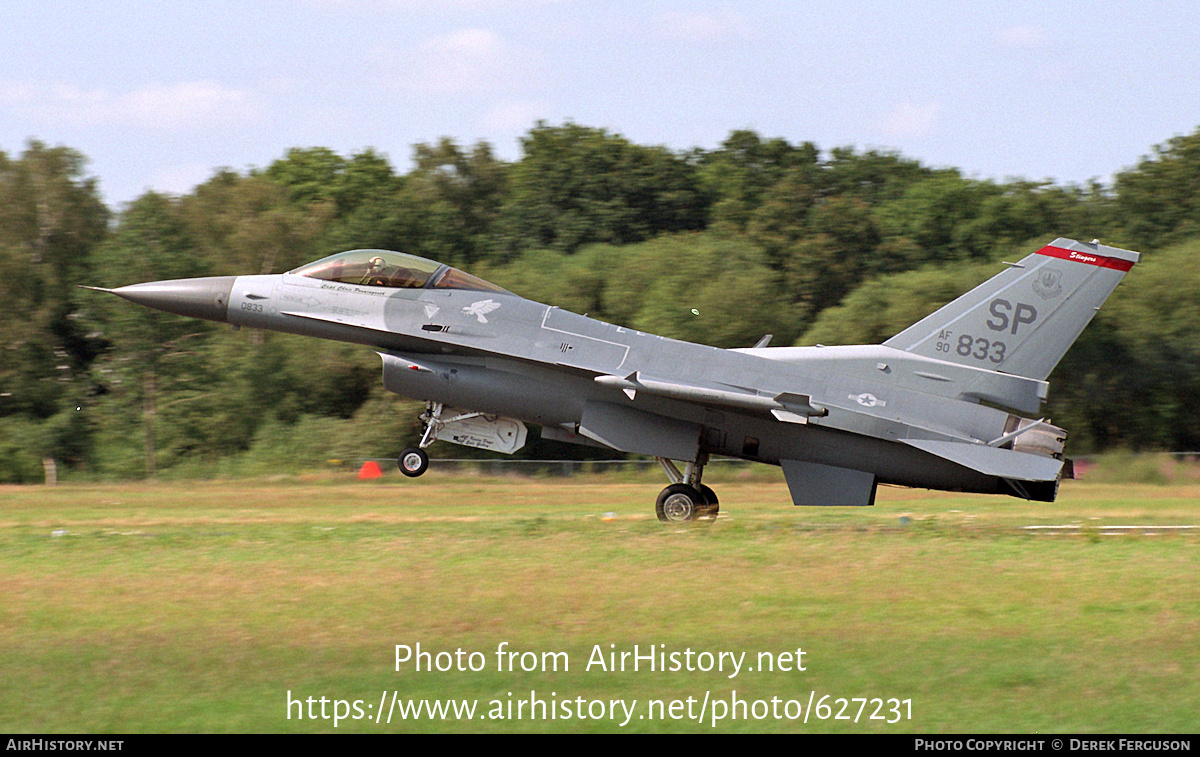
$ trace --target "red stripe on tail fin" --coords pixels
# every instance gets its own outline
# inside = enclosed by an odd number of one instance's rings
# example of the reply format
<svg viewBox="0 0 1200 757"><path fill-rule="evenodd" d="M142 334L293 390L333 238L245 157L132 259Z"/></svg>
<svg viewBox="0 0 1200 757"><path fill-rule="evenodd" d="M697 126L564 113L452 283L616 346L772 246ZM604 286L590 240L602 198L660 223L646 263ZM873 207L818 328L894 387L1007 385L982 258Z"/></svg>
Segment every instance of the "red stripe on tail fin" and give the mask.
<svg viewBox="0 0 1200 757"><path fill-rule="evenodd" d="M1125 272L1129 271L1133 266L1135 262L1127 260L1090 253L1081 252L1048 245L1039 250L1037 254L1113 269Z"/></svg>

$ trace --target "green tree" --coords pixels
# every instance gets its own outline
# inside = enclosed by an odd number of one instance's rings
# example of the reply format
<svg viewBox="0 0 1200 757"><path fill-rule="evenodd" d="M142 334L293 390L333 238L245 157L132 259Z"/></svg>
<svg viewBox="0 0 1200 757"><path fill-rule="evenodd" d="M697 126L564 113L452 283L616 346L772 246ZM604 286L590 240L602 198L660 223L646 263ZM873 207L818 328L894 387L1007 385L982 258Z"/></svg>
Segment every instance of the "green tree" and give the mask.
<svg viewBox="0 0 1200 757"><path fill-rule="evenodd" d="M460 265L468 265L482 258L492 245L508 184L508 167L493 156L490 145L479 141L469 153L448 139L442 139L437 145L419 144L414 147L415 169L409 174L401 200L419 209L423 220L422 232L416 242L420 254L444 262Z"/></svg>
<svg viewBox="0 0 1200 757"><path fill-rule="evenodd" d="M110 351L96 366L106 395L101 405L117 433L105 436L108 444L122 448L134 434L141 438L142 458L141 470L131 470L132 458L115 449L115 454L128 462L118 467L123 474L143 473L152 477L157 471L161 444L159 414L164 404L195 400L209 390L204 379L208 377L200 348L212 328L206 323L139 307L110 296L93 295L92 311ZM209 273L204 262L194 254L195 243L178 201L151 191L131 203L121 215L116 230L95 252L95 271L101 281L110 286L197 276Z"/></svg>
<svg viewBox="0 0 1200 757"><path fill-rule="evenodd" d="M1056 370L1052 378L1051 402L1048 409L1059 420L1068 422L1081 449L1121 446L1140 449L1194 450L1200 448L1200 275L1194 262L1200 254L1200 240L1195 240L1145 256L1129 273Z"/></svg>
<svg viewBox="0 0 1200 757"><path fill-rule="evenodd" d="M223 170L179 201L179 211L186 222L192 245L192 254L198 256L205 269L214 275L266 274L283 272L328 253L319 245L334 218L335 204L330 201L319 201L306 205L300 205L290 200L286 189L275 181L259 175L243 176Z"/></svg>
<svg viewBox="0 0 1200 757"><path fill-rule="evenodd" d="M290 148L285 157L272 163L264 173L267 178L285 188L289 197L298 204L305 205L334 201L340 184L340 178L346 167L346 160L327 147Z"/></svg>
<svg viewBox="0 0 1200 757"><path fill-rule="evenodd" d="M1200 129L1190 135L1174 137L1165 144L1154 148L1154 155L1143 158L1136 168L1118 174L1115 181L1115 210L1122 237L1140 249L1153 249L1200 234Z"/></svg>
<svg viewBox="0 0 1200 757"><path fill-rule="evenodd" d="M819 200L815 174L809 167L800 167L787 170L779 180L765 191L752 211L746 228L748 234L766 253L768 261L778 270L784 267L788 249L811 233L811 215Z"/></svg>
<svg viewBox="0 0 1200 757"><path fill-rule="evenodd" d="M849 146L832 149L829 159L823 162L820 174L822 194L826 196L845 195L856 197L872 206L901 197L910 186L933 175L933 171L914 160L905 158L894 152L870 150L861 154Z"/></svg>
<svg viewBox="0 0 1200 757"><path fill-rule="evenodd" d="M864 201L853 197L840 196L821 202L811 213L808 235L792 243L781 252L785 286L792 302L796 304L801 323L805 325L818 313L838 302L867 276L885 270L889 261L880 257L877 251L881 240L881 236L870 209Z"/></svg>
<svg viewBox="0 0 1200 757"><path fill-rule="evenodd" d="M700 160L700 176L706 193L713 204L711 224L735 232L747 229L755 219L764 203L781 204L772 215L792 218L797 210L786 206L786 190L798 185L800 203L812 196L812 187L816 186L819 169L819 152L811 142L793 145L780 138L764 140L752 130L736 130L730 134L717 150L704 154ZM783 181L785 186L775 189Z"/></svg>
<svg viewBox="0 0 1200 757"><path fill-rule="evenodd" d="M785 344L799 332L800 326L781 293L776 273L766 264L763 253L748 239L709 232L671 235L613 250L603 295L604 310L614 323L665 336L720 347L750 347L768 332Z"/></svg>
<svg viewBox="0 0 1200 757"><path fill-rule="evenodd" d="M974 216L961 222L954 234L958 244L968 255L989 257L1030 241L1047 242L1059 236L1088 239L1102 236L1105 228L1089 207L1093 203L1104 201L1096 186L1087 191L1076 187L1056 187L1044 182L1039 183L1018 181L1000 185L995 193L987 193L981 200Z"/></svg>
<svg viewBox="0 0 1200 757"><path fill-rule="evenodd" d="M266 178L283 187L292 202L302 207L329 204L333 205L335 215L339 218L348 216L365 203L378 198L391 196L399 187L400 182L386 158L370 148L354 154L347 160L328 148L290 148L285 157L272 163L263 173Z"/></svg>
<svg viewBox="0 0 1200 757"><path fill-rule="evenodd" d="M837 305L823 310L797 344L879 344L997 273L998 265L990 263L935 266L870 279L856 288Z"/></svg>
<svg viewBox="0 0 1200 757"><path fill-rule="evenodd" d="M0 363L0 435L15 434L28 459L46 456L72 463L85 462L92 428L79 413L92 389L87 368L101 345L88 333L82 314L88 296L75 285L90 281L89 256L106 233L108 213L98 195L95 179L84 176L85 158L77 151L30 141L21 156L15 160L0 152L0 296L6 312L0 320L0 347L4 358ZM10 481L23 479L30 469L26 466L9 474Z"/></svg>
<svg viewBox="0 0 1200 757"><path fill-rule="evenodd" d="M503 211L503 226L508 252L543 247L572 252L589 243L629 244L649 239L659 234L704 228L708 211L694 165L662 147L641 147L618 135L570 123L555 128L541 122L522 139L523 157L511 168L511 190Z"/></svg>
<svg viewBox="0 0 1200 757"><path fill-rule="evenodd" d="M474 268L473 272L524 297L602 320L610 320L614 316L605 309L605 288L611 275L614 279L619 273L614 268L620 248L607 245L589 245L572 255L553 250L537 249L525 251L509 263L497 266L482 264Z"/></svg>
<svg viewBox="0 0 1200 757"><path fill-rule="evenodd" d="M908 186L899 198L880 204L876 212L886 236L908 239L921 251L919 259L906 261L908 267L933 262L978 259L990 252L991 245L985 234L971 233L975 228L971 223L980 217L988 200L1002 196L1002 190L992 183L966 180L955 171L941 171Z"/></svg>

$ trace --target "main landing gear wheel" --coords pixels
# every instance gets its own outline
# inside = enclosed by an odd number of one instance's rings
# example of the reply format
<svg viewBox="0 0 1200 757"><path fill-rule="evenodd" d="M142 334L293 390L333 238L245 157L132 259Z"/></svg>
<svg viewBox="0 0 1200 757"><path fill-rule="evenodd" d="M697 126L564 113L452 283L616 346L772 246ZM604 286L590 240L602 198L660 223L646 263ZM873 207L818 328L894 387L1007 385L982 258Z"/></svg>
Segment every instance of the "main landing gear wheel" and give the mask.
<svg viewBox="0 0 1200 757"><path fill-rule="evenodd" d="M403 474L408 477L416 477L420 476L428 469L429 463L428 455L421 448L411 447L402 451L398 459L398 467Z"/></svg>
<svg viewBox="0 0 1200 757"><path fill-rule="evenodd" d="M665 522L683 522L696 520L702 509L707 508L707 504L703 495L693 487L687 484L678 483L667 486L659 495L656 502L656 513L659 520Z"/></svg>
<svg viewBox="0 0 1200 757"><path fill-rule="evenodd" d="M697 514L698 518L704 520L714 520L718 517L719 511L719 503L717 495L711 488L702 484L698 486L699 492L705 500L705 504L700 508Z"/></svg>

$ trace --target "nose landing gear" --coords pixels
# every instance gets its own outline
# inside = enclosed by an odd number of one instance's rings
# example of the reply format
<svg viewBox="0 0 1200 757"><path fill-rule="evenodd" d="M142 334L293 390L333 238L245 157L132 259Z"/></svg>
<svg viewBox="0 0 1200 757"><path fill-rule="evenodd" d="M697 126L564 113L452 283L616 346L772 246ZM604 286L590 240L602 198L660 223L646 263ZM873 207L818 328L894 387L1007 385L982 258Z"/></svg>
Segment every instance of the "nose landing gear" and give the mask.
<svg viewBox="0 0 1200 757"><path fill-rule="evenodd" d="M410 477L420 476L428 468L428 458L423 450L435 441L440 440L468 447L507 454L513 454L524 446L527 436L527 429L523 422L517 419L446 406L437 402L429 402L426 410L420 418L424 425L424 431L418 446L404 449L397 461L401 472Z"/></svg>
<svg viewBox="0 0 1200 757"><path fill-rule="evenodd" d="M441 417L443 407L441 403L429 402L425 412L420 416L420 420L424 422L424 432L418 446L405 448L400 454L397 463L402 474L411 478L419 477L429 468L429 458L424 449L437 440L438 429L442 426Z"/></svg>

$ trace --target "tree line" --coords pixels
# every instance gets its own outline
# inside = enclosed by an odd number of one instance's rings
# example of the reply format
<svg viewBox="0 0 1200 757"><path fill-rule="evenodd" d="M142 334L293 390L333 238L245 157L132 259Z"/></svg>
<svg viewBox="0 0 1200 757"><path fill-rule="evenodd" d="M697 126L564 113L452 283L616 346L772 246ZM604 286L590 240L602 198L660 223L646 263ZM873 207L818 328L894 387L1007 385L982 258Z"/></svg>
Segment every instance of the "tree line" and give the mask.
<svg viewBox="0 0 1200 757"><path fill-rule="evenodd" d="M0 152L0 289L6 309L0 327L0 482L39 481L50 460L70 475L128 477L294 470L329 460L393 455L415 438L419 405L387 395L380 387L378 358L359 347L257 332L241 332L139 308L75 285L111 286L189 276L277 273L346 248L397 249L462 267L521 295L633 328L721 347L750 346L768 332L777 344L878 343L996 272L998 266L1061 235L1139 250L1145 256L1054 373L1048 415L1071 431L1074 453L1114 447L1200 449L1200 273L1200 132L1171 139L1106 185L972 179L954 169L932 168L893 152L831 149L735 130L717 149L682 151L638 144L601 128L539 123L522 138L520 159L500 161L486 141L465 147L450 139L414 146L412 169L402 174L374 149L343 156L326 148L294 148L265 168L220 171L183 197L148 192L117 211L106 207L80 153L31 141L18 156ZM526 456L592 454L534 441Z"/></svg>

